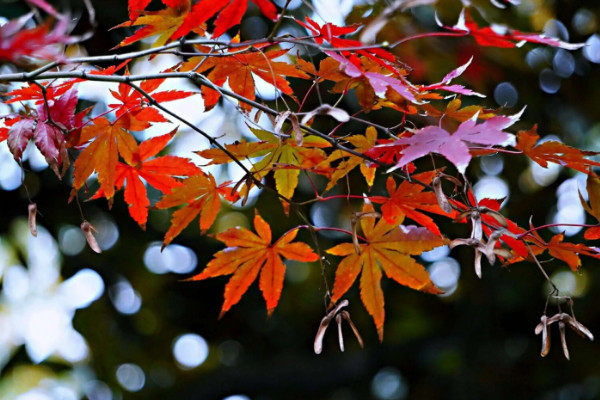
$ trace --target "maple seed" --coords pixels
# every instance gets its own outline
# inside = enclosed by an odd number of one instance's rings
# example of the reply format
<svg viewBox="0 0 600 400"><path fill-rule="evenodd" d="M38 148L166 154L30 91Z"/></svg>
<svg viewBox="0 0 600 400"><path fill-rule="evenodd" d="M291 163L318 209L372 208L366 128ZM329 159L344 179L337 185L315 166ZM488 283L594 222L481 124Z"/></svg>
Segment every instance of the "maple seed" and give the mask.
<svg viewBox="0 0 600 400"><path fill-rule="evenodd" d="M83 221L80 226L88 244L93 251L97 253L101 253L102 251L96 239L93 234L94 233L92 232L97 230L87 221Z"/></svg>
<svg viewBox="0 0 600 400"><path fill-rule="evenodd" d="M351 320L349 312L341 309L349 305L349 301L345 299L340 302L325 315L321 321L314 342L314 352L319 355L322 351L322 344L325 333L331 321L335 318L338 328L338 338L341 352L345 350L342 330L342 319L346 320L350 326L361 348L365 347L363 341L356 327Z"/></svg>
<svg viewBox="0 0 600 400"><path fill-rule="evenodd" d="M562 320L560 321L559 322L559 328L561 337L561 341L563 352L567 360L570 360L569 353L566 341L565 332L565 324Z"/></svg>
<svg viewBox="0 0 600 400"><path fill-rule="evenodd" d="M444 212L448 213L452 213L452 208L442 188L442 181L440 177L437 176L432 179L432 184L436 198L440 207Z"/></svg>
<svg viewBox="0 0 600 400"><path fill-rule="evenodd" d="M28 207L29 227L29 229L31 233L34 237L37 237L37 233L38 233L36 221L37 211L37 207L36 203L30 203Z"/></svg>

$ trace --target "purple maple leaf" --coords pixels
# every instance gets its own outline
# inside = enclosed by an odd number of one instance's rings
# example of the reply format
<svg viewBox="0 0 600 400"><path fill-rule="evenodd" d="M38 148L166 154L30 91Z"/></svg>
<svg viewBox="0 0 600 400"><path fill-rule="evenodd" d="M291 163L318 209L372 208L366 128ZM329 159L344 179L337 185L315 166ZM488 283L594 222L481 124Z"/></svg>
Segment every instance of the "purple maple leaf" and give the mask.
<svg viewBox="0 0 600 400"><path fill-rule="evenodd" d="M517 122L522 114L525 108L513 116L498 116L490 118L477 125L477 114L460 125L453 134L438 126L430 126L414 131L411 137L403 137L391 143L375 147L406 146L400 152L399 160L389 171L400 168L417 159L430 153L436 153L443 156L456 166L459 172L464 173L471 159L469 148L472 144L488 146L500 145L509 141L514 136L502 130Z"/></svg>

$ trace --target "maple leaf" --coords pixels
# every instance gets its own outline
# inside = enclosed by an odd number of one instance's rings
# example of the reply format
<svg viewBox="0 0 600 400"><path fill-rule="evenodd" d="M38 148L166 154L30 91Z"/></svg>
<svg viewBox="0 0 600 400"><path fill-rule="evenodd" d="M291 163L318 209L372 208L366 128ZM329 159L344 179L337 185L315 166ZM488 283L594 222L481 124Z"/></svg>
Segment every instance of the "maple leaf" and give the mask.
<svg viewBox="0 0 600 400"><path fill-rule="evenodd" d="M450 84L451 81L461 75L468 67L471 63L474 57L471 57L468 62L450 72L443 78L441 82L435 84L427 85L422 85L418 88L422 91L437 90L442 90L459 94L467 95L471 95L481 97L486 97L485 95L478 93L464 87L464 86L455 84L451 85Z"/></svg>
<svg viewBox="0 0 600 400"><path fill-rule="evenodd" d="M414 289L434 294L442 293L433 283L424 267L418 263L410 256L419 254L444 244L443 239L424 228L412 226L399 226L403 219L401 217L396 224L389 224L382 218L376 224L373 216L364 216L360 221L365 242L358 245L358 250L354 243L343 243L326 250L330 254L344 257L337 268L332 294L331 303L335 303L343 296L352 285L360 273L360 293L363 303L374 321L380 340L383 340L383 328L385 316L383 292L380 285L383 270L387 277L401 284ZM363 213L373 214L373 207L369 204L364 204Z"/></svg>
<svg viewBox="0 0 600 400"><path fill-rule="evenodd" d="M304 136L301 147L293 137L283 139L279 136L267 131L258 129L250 129L261 142L243 142L224 146L235 156L241 159L245 158L262 157L259 161L254 162L251 171L258 180L264 178L269 172L273 171L277 190L282 196L291 199L298 184L298 177L301 170L306 170L324 174L328 174L330 169L325 162L327 157L322 148L331 147L330 143L324 139L312 135ZM211 149L197 152L198 155L211 160L210 164L218 164L232 162L232 159L219 149ZM289 207L288 203L284 201L284 207Z"/></svg>
<svg viewBox="0 0 600 400"><path fill-rule="evenodd" d="M332 47L341 48L358 48L351 51L344 50L340 52L345 56L355 53L366 57L393 73L398 73L398 70L393 65L396 61L396 57L392 54L380 48L360 49L364 45L361 41L341 38L340 36L356 32L360 26L355 24L347 27L340 27L331 23L326 23L322 26L307 16L305 23L296 19L296 22L308 30L313 35L313 39L319 44L323 44L326 40Z"/></svg>
<svg viewBox="0 0 600 400"><path fill-rule="evenodd" d="M600 249L593 247L586 246L580 243L563 242L564 237L564 233L557 234L552 237L550 241L546 243L535 230L532 235L532 242L543 250L547 250L550 255L565 262L573 271L577 271L581 265L580 255L588 256L600 259Z"/></svg>
<svg viewBox="0 0 600 400"><path fill-rule="evenodd" d="M299 242L291 243L297 235L298 228L290 230L273 243L270 227L257 212L254 218L254 226L256 234L247 229L238 227L229 229L216 235L217 239L225 243L228 247L216 253L214 257L208 264L204 271L188 280L195 281L225 275L234 274L225 286L224 301L221 312L221 316L240 300L242 296L260 273L259 286L265 300L268 313L270 316L278 303L282 291L285 272L285 266L281 258L305 262L317 261L319 257L306 243Z"/></svg>
<svg viewBox="0 0 600 400"><path fill-rule="evenodd" d="M430 104L424 104L420 107L425 110L428 115L434 117L447 117L462 122L472 119L476 114L478 119L487 119L496 115L494 113L484 110L483 107L475 105L471 105L461 108L462 102L460 98L455 98L446 105L446 109L442 112Z"/></svg>
<svg viewBox="0 0 600 400"><path fill-rule="evenodd" d="M0 61L7 61L19 65L28 65L33 60L51 60L60 58L61 54L59 44L67 44L74 43L75 39L67 35L68 27L68 18L60 18L54 26L51 19L40 25L29 28L26 27L33 18L34 13L29 13L8 22L0 26Z"/></svg>
<svg viewBox="0 0 600 400"><path fill-rule="evenodd" d="M193 176L201 173L200 169L188 159L180 157L169 155L152 158L162 150L172 138L177 130L177 128L172 132L149 139L139 144L139 155L140 161L134 165L130 165L119 162L116 169L115 180L115 189L121 189L125 185L124 199L129 206L130 216L144 229L147 221L149 201L145 184L142 179L150 185L165 194L170 193L172 188L184 186L176 177ZM104 193L101 188L92 198L104 197Z"/></svg>
<svg viewBox="0 0 600 400"><path fill-rule="evenodd" d="M126 38L118 44L115 48L126 46L148 37L158 35L158 37L151 47L159 47L176 38L173 37L174 33L180 29L186 17L190 14L191 6L191 0L163 1L167 7L158 11L144 11L147 4L145 0L130 0L129 5L130 15L131 21L127 21L110 29L134 26L142 26L132 35ZM201 28L202 22L200 22L194 26L189 28L185 34L191 31L201 34L205 31ZM140 11L136 8L142 5L144 6Z"/></svg>
<svg viewBox="0 0 600 400"><path fill-rule="evenodd" d="M218 14L214 24L215 28L213 33L213 37L218 37L234 26L240 24L242 17L245 13L247 8L247 0L201 0L194 5L191 11L185 18L181 25L173 35L172 39L175 40L187 34L193 29ZM259 8L262 13L271 20L275 20L278 18L276 9L272 2L267 0L252 0Z"/></svg>
<svg viewBox="0 0 600 400"><path fill-rule="evenodd" d="M332 163L338 160L342 160L333 170L328 183L325 189L327 191L333 188L339 179L347 175L353 169L358 166L369 187L373 185L375 175L376 167L367 165L365 160L362 157L346 153L340 150L334 150L327 158L327 163ZM371 148L375 145L377 137L377 130L373 127L368 127L366 131L365 135L352 135L343 139L352 144L357 152L363 153Z"/></svg>
<svg viewBox="0 0 600 400"><path fill-rule="evenodd" d="M199 224L201 232L204 233L211 227L215 220L220 209L221 203L221 197L225 197L228 201L237 201L237 194L229 186L231 182L228 181L218 185L211 174L200 173L189 177L182 181L181 184L176 186L159 201L155 204L155 208L162 209L185 205L173 213L171 220L171 225L165 236L163 243L163 247L169 244L193 220L200 214Z"/></svg>
<svg viewBox="0 0 600 400"><path fill-rule="evenodd" d="M326 54L330 57L339 62L339 68L348 76L355 79L366 79L372 88L374 93L384 93L389 89L393 90L409 101L414 102L419 102L413 93L418 90L411 84L396 70L394 75L386 74L382 72L375 72L363 69L360 61L356 55L352 55L348 58L335 52L327 51Z"/></svg>
<svg viewBox="0 0 600 400"><path fill-rule="evenodd" d="M579 193L581 203L585 210L597 220L600 221L600 177L590 169L588 173L588 177L586 183L586 189L588 194L589 204L584 200L583 196ZM590 240L600 239L600 226L588 228L584 233L585 239Z"/></svg>
<svg viewBox="0 0 600 400"><path fill-rule="evenodd" d="M551 162L586 173L591 166L600 166L600 163L584 157L593 156L600 153L592 151L583 151L572 147L557 141L546 141L538 143L539 136L537 133L537 124L530 131L519 131L517 134L517 141L515 147L536 163L545 168L548 166L548 162Z"/></svg>
<svg viewBox="0 0 600 400"><path fill-rule="evenodd" d="M150 100L132 87L124 83L120 83L118 87L118 91L110 90L111 95L122 104L109 104L108 107L115 111L117 118L126 113L130 114L139 120L151 122L170 122L164 117L159 110L150 106ZM154 93L166 79L155 79L142 81L140 87L145 93L150 94L157 103L162 103L182 99L195 94L194 92L175 90L163 91ZM125 75L128 75L128 71L126 71Z"/></svg>
<svg viewBox="0 0 600 400"><path fill-rule="evenodd" d="M158 38L152 46L156 47L161 46L170 41L179 39L191 32L204 33L204 25L208 20L217 15L214 25L215 29L212 36L218 37L234 26L239 24L247 8L247 0L201 0L192 6L191 0L161 0L166 8L155 12L145 11L146 6L151 2L147 0L129 0L129 14L130 20L114 27L143 26L132 35L121 42L117 47L126 46L149 36L159 34ZM268 0L252 0L259 8L263 14L273 21L278 18L275 6Z"/></svg>
<svg viewBox="0 0 600 400"><path fill-rule="evenodd" d="M508 141L512 136L502 130L517 122L524 110L512 116L494 116L477 125L477 115L460 124L453 134L438 126L429 126L414 131L411 137L402 137L392 143L378 146L378 147L393 146L407 146L400 150L401 156L391 171L400 168L417 159L430 153L436 153L442 155L456 167L463 174L471 159L469 144L477 144L489 146L500 145Z"/></svg>
<svg viewBox="0 0 600 400"><path fill-rule="evenodd" d="M114 197L117 164L120 155L128 165L136 165L140 160L138 145L135 139L128 131L139 131L149 127L149 123L133 119L126 114L111 123L106 117L96 117L91 124L83 128L78 145L82 145L92 140L90 144L81 151L74 164L74 172L73 185L74 189L80 189L94 170L98 172L98 180L105 197L110 200Z"/></svg>
<svg viewBox="0 0 600 400"><path fill-rule="evenodd" d="M285 94L292 96L293 91L285 77L308 78L307 74L293 65L279 61L273 61L273 59L280 57L287 53L288 49L276 49L272 50L257 51L220 57L193 57L181 65L180 71L193 71L199 73L208 72L206 77L217 86L222 86L227 80L232 91L249 100L255 100L255 87L254 74L271 84ZM218 101L221 96L219 92L206 86L202 86L202 94L206 111L210 110ZM247 112L252 111L252 106L240 101L240 106ZM208 48L203 50L200 46L199 51L208 52ZM236 49L237 53L241 49Z"/></svg>
<svg viewBox="0 0 600 400"><path fill-rule="evenodd" d="M58 176L62 176L57 167L63 163L63 174L69 164L66 138L81 128L85 111L77 114L74 113L78 101L76 89L70 89L57 98L57 93L53 93L53 99L38 104L34 113L31 109L29 116L13 115L13 120L9 123L7 134L9 149L18 163L31 138L48 163Z"/></svg>
<svg viewBox="0 0 600 400"><path fill-rule="evenodd" d="M451 27L443 25L438 19L437 23L443 28L455 32L460 32L474 37L478 44L484 46L488 46L505 48L520 47L526 42L542 44L558 47L569 50L575 50L584 46L584 44L572 44L553 38L547 37L541 34L531 33L525 33L511 29L503 25L494 24L491 26L480 28L472 18L469 9L463 9L455 26Z"/></svg>
<svg viewBox="0 0 600 400"><path fill-rule="evenodd" d="M424 192L424 186L404 180L397 186L393 177L389 176L386 183L386 187L390 197L375 196L370 198L374 203L382 203L381 210L383 217L388 224L393 225L407 217L424 227L436 235L442 235L432 218L419 211L420 210L431 212L436 214L450 216L441 209L434 192ZM439 171L429 171L413 175L414 179L427 185L431 184L432 180Z"/></svg>

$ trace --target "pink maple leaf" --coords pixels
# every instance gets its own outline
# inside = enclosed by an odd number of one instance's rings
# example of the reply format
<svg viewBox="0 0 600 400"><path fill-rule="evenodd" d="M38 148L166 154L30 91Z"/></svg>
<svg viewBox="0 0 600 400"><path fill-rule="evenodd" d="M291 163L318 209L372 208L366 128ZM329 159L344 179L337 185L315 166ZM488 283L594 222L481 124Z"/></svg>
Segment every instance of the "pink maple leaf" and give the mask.
<svg viewBox="0 0 600 400"><path fill-rule="evenodd" d="M472 144L488 146L500 145L507 142L512 138L512 134L502 131L516 122L522 114L525 108L513 116L498 116L487 119L482 124L477 124L477 114L460 125L453 134L438 126L430 126L414 131L411 137L402 137L392 143L378 146L376 147L397 146L402 145L407 146L400 150L400 157L398 161L390 170L394 170L402 167L417 159L430 153L436 153L443 156L456 166L460 173L464 173L471 159L469 148Z"/></svg>

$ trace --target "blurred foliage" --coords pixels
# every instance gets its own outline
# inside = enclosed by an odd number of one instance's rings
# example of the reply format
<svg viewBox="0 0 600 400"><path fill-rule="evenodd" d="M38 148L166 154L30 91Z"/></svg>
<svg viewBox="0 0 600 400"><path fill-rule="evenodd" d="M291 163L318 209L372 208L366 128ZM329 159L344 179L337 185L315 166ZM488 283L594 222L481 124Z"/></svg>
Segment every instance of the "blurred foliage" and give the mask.
<svg viewBox="0 0 600 400"><path fill-rule="evenodd" d="M553 349L545 360L539 356L540 339L532 333L546 302L542 278L533 264L518 264L505 268L485 266L482 281L472 273L472 251L460 247L450 254L461 263L461 275L457 291L445 299L420 293L384 281L387 317L384 342L379 344L373 324L360 302L356 286L349 292L350 312L365 341L365 349L360 349L345 325L346 352L339 353L335 328L326 335L323 355L317 356L311 351L315 332L325 311L323 281L317 265L298 273L291 264L280 304L270 319L255 284L241 302L218 321L225 278L193 283L181 282L178 274L155 275L144 266L143 257L149 243L161 240L165 228L157 221L143 232L128 216L125 202L117 200L109 215L118 222L119 240L111 249L98 256L86 248L83 252L63 258L61 274L65 280L83 268L91 268L101 275L107 289L100 299L76 314L72 324L86 339L91 351L87 375L110 386L113 399L220 399L240 393L253 400L300 399L360 400L365 399L591 399L600 397L600 348L568 332L572 361L566 361L560 353L556 331ZM497 109L493 94L498 83L511 82L518 94L518 101L506 113L528 106L518 128L528 128L536 122L541 136L554 134L573 146L600 151L600 122L597 107L600 90L600 68L584 58L581 51L572 52L578 66L575 74L563 80L556 94L545 93L540 87L540 71L551 66L556 50L527 45L516 49L479 48L470 37L419 39L399 46L395 52L411 69L414 82L437 82L444 74L474 56L474 61L463 77L469 87L488 96L483 105ZM574 15L584 8L599 22L600 8L596 1L523 0L521 6L499 10L485 0L473 1L487 20L505 23L518 30L543 30L550 19L562 22L572 43L586 41L599 27L580 29L573 25ZM564 170L549 186L527 185L528 165L524 158L505 156L502 176L510 189L510 201L502 212L525 227L531 215L538 226L548 220L555 205L557 187L570 176ZM38 221L56 238L64 224L79 225L80 215L76 203L66 204L70 189L56 180L51 170L26 173L25 181L42 214ZM441 0L433 7L418 7L395 16L377 38L391 42L408 35L435 30L434 13L447 24L454 24L462 7L458 0ZM125 1L94 0L99 24L95 36L84 45L90 54L104 54L123 38L124 31L108 29L127 19ZM26 381L33 385L45 376L60 376L65 366L51 362L31 367L27 355L21 348L2 371L0 387ZM595 305L600 289L600 272L590 260L582 261L588 289L576 302L576 315L593 333L600 334L600 316ZM208 359L200 366L189 370L176 365L171 347L176 336L191 332L202 336L209 344ZM26 216L28 199L23 187L0 193L0 236L10 242L9 229L15 216ZM197 273L222 245L211 237L200 236L197 227L191 226L176 241L194 250L198 260ZM108 294L111 287L125 278L142 298L141 309L130 316L117 312ZM134 393L121 388L115 372L124 363L135 363L145 372L145 387ZM257 208L280 234L291 222L269 218L269 210L282 207L274 196L260 195ZM27 11L22 2L0 0L0 15L10 18ZM377 111L363 117L387 126L398 122L389 112ZM98 201L85 204L86 214L107 215L106 204ZM76 16L83 12L81 1L54 2L62 6L68 3ZM485 174L476 163L468 170L474 182ZM348 16L348 23L364 22L360 8ZM338 99L323 87L323 100L332 104ZM538 64L527 63L534 51L543 52ZM165 221L166 216L153 210L149 220ZM348 203L340 202L328 212L340 212ZM354 110L357 106L349 95L344 106ZM569 269L555 263L549 265L551 271ZM111 399L94 393L91 400ZM252 218L245 209L233 210ZM365 185L359 178L349 185ZM309 88L298 86L299 94ZM330 283L334 268L328 269Z"/></svg>

